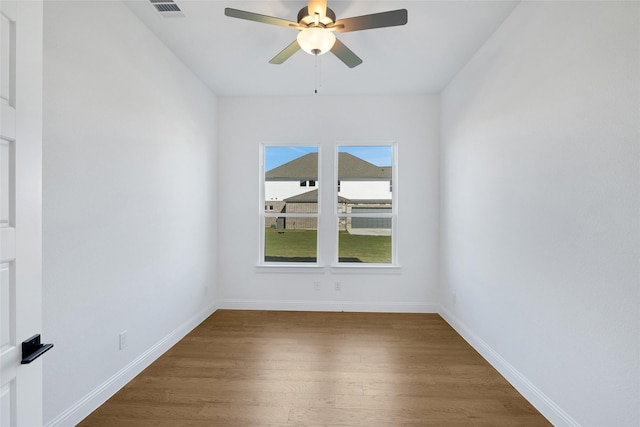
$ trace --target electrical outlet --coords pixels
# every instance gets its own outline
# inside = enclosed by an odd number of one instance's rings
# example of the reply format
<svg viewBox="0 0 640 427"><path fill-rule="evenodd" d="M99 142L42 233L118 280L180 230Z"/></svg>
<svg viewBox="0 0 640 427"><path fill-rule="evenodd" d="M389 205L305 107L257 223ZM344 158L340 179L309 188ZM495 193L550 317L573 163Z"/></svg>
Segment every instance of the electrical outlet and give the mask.
<svg viewBox="0 0 640 427"><path fill-rule="evenodd" d="M319 281L315 281L314 284L314 290L316 291L320 291L321 289L321 283Z"/></svg>
<svg viewBox="0 0 640 427"><path fill-rule="evenodd" d="M338 292L341 291L341 282L336 281L334 285L335 292L336 291Z"/></svg>
<svg viewBox="0 0 640 427"><path fill-rule="evenodd" d="M128 338L127 333L129 333L125 330L119 333L119 350L122 350L127 347L128 343Z"/></svg>

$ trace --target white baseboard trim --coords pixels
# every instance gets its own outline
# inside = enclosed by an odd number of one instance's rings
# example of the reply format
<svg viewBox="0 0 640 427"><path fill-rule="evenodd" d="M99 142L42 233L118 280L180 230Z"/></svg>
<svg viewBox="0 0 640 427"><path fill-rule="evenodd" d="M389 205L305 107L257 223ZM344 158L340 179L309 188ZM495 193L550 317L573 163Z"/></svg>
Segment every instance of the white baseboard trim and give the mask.
<svg viewBox="0 0 640 427"><path fill-rule="evenodd" d="M580 427L579 423L563 410L552 400L532 383L521 373L497 352L478 336L465 324L444 307L440 307L439 314L477 351L497 370L506 378L508 382L512 385L537 409L555 426Z"/></svg>
<svg viewBox="0 0 640 427"><path fill-rule="evenodd" d="M333 301L274 300L227 299L218 301L218 308L223 309L252 310L272 310L295 311L323 311L366 312L387 312L410 313L438 313L441 306L434 304L395 302L355 302Z"/></svg>
<svg viewBox="0 0 640 427"><path fill-rule="evenodd" d="M217 310L218 306L214 304L206 307L197 313L127 365L87 395L49 422L45 427L73 427L101 405L137 375L173 346L209 316Z"/></svg>
<svg viewBox="0 0 640 427"><path fill-rule="evenodd" d="M580 427L579 423L563 410L498 353L444 307L435 304L403 303L311 301L265 300L221 300L215 305L207 306L127 365L98 387L48 423L44 427L70 427L74 426L96 409L203 321L218 309L279 310L320 311L370 312L431 313L438 313L476 350L555 426Z"/></svg>

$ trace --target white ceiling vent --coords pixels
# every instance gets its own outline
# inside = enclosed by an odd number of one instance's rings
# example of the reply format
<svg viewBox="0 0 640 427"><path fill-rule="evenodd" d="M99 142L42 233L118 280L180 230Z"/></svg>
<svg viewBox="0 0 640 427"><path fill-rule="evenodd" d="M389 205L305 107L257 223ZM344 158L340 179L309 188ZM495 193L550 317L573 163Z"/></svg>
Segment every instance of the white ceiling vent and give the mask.
<svg viewBox="0 0 640 427"><path fill-rule="evenodd" d="M185 16L181 10L176 3L172 0L149 0L154 7L160 14L161 16L166 17L183 17Z"/></svg>

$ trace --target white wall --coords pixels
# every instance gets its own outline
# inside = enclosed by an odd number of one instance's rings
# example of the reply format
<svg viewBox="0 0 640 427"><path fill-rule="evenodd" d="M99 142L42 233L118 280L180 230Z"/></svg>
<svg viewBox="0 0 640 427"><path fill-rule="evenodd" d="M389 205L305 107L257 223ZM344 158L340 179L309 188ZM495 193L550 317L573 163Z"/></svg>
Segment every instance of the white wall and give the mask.
<svg viewBox="0 0 640 427"><path fill-rule="evenodd" d="M43 271L44 339L55 344L44 360L44 423L73 425L141 368L213 309L215 262L215 184L216 97L120 2L64 2L45 2L44 49ZM128 330L128 348L118 351L118 333Z"/></svg>
<svg viewBox="0 0 640 427"><path fill-rule="evenodd" d="M443 314L468 338L558 426L576 422L585 426L636 426L640 424L639 359L639 160L639 2L523 2L442 93L442 198L441 269Z"/></svg>
<svg viewBox="0 0 640 427"><path fill-rule="evenodd" d="M438 98L434 96L346 97L309 96L305 97L228 97L219 99L219 157L225 161L219 164L219 190L219 262L220 304L225 307L254 308L397 311L431 311L437 309L438 297L437 291L438 151ZM320 144L321 178L332 179L335 144L339 141L348 142L394 141L398 143L399 182L393 186L399 193L399 260L402 267L396 270L339 270L328 268L316 270L257 269L259 225L258 209L264 204L259 202L259 144L263 142L306 142ZM323 248L321 256L330 262L332 236L328 233L320 233ZM330 192L325 192L323 201L328 210L333 205ZM320 227L331 230L332 222L321 218ZM341 281L342 291L334 291L334 281ZM312 284L316 281L321 282L321 291L315 291ZM319 126L309 126L314 120Z"/></svg>

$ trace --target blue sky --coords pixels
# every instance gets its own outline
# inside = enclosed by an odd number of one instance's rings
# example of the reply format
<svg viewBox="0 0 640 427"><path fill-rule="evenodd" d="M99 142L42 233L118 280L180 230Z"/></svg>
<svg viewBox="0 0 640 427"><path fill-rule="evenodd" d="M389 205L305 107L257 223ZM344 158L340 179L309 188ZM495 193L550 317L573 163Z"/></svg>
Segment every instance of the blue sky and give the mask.
<svg viewBox="0 0 640 427"><path fill-rule="evenodd" d="M346 152L378 166L392 166L392 146L339 146L339 152Z"/></svg>
<svg viewBox="0 0 640 427"><path fill-rule="evenodd" d="M265 148L265 171L268 171L276 167L309 153L318 152L317 147L301 146L269 146ZM392 166L392 146L339 146L339 152L346 152L351 154L378 166Z"/></svg>
<svg viewBox="0 0 640 427"><path fill-rule="evenodd" d="M309 153L317 153L318 151L317 147L301 146L269 146L265 148L265 171L268 171L276 167Z"/></svg>

